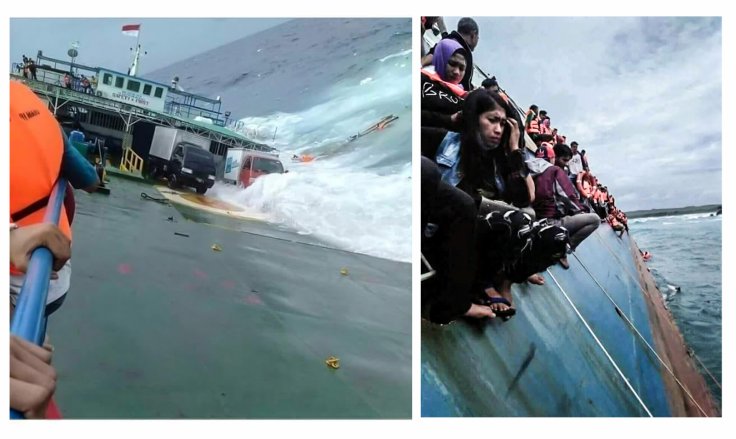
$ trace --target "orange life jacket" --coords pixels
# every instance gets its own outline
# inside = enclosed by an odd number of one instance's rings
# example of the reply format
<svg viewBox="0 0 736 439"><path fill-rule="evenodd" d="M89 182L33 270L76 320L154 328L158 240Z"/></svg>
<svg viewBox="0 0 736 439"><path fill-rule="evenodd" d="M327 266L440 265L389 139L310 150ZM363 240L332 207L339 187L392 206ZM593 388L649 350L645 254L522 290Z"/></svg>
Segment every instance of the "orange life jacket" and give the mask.
<svg viewBox="0 0 736 439"><path fill-rule="evenodd" d="M37 97L31 89L17 81L10 81L10 221L21 226L35 224L43 222L49 197L59 176L64 149L64 140L60 126L43 101ZM64 208L62 208L58 226L68 238L72 239L72 231Z"/></svg>
<svg viewBox="0 0 736 439"><path fill-rule="evenodd" d="M429 71L421 68L421 73L427 76L433 80L441 83L448 87L451 91L461 98L465 98L469 91L464 90L463 87L458 84L454 84L446 81L441 78L436 72Z"/></svg>
<svg viewBox="0 0 736 439"><path fill-rule="evenodd" d="M529 126L526 129L527 133L532 134L540 134L539 120L536 116L530 120ZM528 118L530 112L534 112L532 110L528 110L525 115L525 118Z"/></svg>

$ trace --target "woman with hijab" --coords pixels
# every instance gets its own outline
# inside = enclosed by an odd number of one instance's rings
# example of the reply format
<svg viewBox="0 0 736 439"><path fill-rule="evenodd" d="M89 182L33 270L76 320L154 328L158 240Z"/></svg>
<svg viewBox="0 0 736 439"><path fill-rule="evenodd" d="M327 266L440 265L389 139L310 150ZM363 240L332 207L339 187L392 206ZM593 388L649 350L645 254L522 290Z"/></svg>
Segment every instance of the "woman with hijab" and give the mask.
<svg viewBox="0 0 736 439"><path fill-rule="evenodd" d="M436 45L432 61L434 72L422 68L421 100L422 154L433 160L440 143L449 130L460 131L460 119L463 102L467 92L460 83L465 74L466 64L466 51L457 41L450 39L443 39Z"/></svg>

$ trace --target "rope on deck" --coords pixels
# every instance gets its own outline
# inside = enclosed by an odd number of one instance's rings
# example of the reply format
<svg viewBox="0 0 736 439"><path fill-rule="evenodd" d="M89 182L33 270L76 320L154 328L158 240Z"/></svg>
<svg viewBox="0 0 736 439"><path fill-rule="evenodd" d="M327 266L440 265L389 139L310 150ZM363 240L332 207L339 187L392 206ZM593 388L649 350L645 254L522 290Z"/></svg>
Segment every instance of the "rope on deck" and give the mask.
<svg viewBox="0 0 736 439"><path fill-rule="evenodd" d="M638 285L641 292L646 295L647 293L641 285L640 281L628 270L623 262L618 256L602 238L596 233L596 235L598 238L614 257L627 274L630 276L634 283ZM710 371L695 353L692 349L688 348L688 354L696 359L701 366L705 371L711 378L718 387L722 389L720 382L716 379ZM633 253L633 251L629 243L629 251Z"/></svg>
<svg viewBox="0 0 736 439"><path fill-rule="evenodd" d="M154 201L161 204L169 204L169 200L165 198L155 198L150 196L144 192L143 191L140 195L142 199L150 201Z"/></svg>
<svg viewBox="0 0 736 439"><path fill-rule="evenodd" d="M667 364L663 360L630 320L603 286L598 281L596 278L578 256L574 253L572 254L581 265L591 278L598 286L614 306L618 315L622 317L633 330L637 336L654 355L660 363L669 373L680 387L687 395L692 402L700 411L705 417L709 417L693 397L691 393L678 378Z"/></svg>
<svg viewBox="0 0 736 439"><path fill-rule="evenodd" d="M622 378L629 389L649 417L654 417L631 384L627 377L623 373L615 361L608 352L600 340L596 335L585 319L579 311L564 289L559 283L549 269L546 269L547 273L552 279L570 304L577 315L600 348L618 373Z"/></svg>

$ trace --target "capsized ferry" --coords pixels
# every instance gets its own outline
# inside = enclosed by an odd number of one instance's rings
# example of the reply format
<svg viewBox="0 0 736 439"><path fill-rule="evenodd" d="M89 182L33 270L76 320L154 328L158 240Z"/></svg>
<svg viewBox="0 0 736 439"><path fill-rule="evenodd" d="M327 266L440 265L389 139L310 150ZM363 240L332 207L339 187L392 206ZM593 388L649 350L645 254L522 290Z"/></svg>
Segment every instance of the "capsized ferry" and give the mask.
<svg viewBox="0 0 736 439"><path fill-rule="evenodd" d="M481 325L460 319L448 325L437 325L422 318L421 355L421 412L424 417L483 416L720 416L719 410L678 329L633 238L627 233L620 239L605 221L568 259L571 265L568 271L555 264L544 273L545 285L513 284L512 292L518 313L508 322L492 321ZM431 48L439 39L427 31L423 38ZM531 139L527 137L526 146L536 149ZM525 112L514 103L521 115ZM487 77L478 67L477 73Z"/></svg>

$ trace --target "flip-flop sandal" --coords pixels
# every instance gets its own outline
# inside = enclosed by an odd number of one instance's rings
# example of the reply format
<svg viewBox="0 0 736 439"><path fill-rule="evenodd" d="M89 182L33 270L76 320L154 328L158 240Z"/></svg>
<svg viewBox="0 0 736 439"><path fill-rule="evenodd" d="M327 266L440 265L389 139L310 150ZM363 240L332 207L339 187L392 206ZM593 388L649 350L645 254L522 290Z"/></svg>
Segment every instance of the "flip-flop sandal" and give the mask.
<svg viewBox="0 0 736 439"><path fill-rule="evenodd" d="M508 320L516 314L516 310L511 304L508 300L502 297L486 297L480 299L481 304L490 307L494 304L500 303L509 306L509 308L505 310L493 310L494 314L499 317L506 321Z"/></svg>

